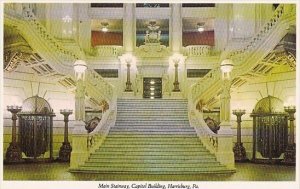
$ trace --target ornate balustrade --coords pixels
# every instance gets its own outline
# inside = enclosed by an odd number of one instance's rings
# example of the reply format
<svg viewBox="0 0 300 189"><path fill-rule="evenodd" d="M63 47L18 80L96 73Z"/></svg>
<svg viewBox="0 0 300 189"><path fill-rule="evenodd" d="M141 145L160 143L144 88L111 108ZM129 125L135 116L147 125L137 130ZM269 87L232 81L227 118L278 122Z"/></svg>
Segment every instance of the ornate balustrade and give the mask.
<svg viewBox="0 0 300 189"><path fill-rule="evenodd" d="M193 57L210 56L212 53L212 46L206 45L191 45L184 48L184 55L186 56Z"/></svg>
<svg viewBox="0 0 300 189"><path fill-rule="evenodd" d="M295 6L290 4L282 4L278 6L269 22L265 24L265 25L257 35L250 40L245 47L239 50L229 53L224 52L225 56L222 56L222 59L231 59L234 63L234 69L232 75L233 78L246 73L256 66L259 61L267 55L267 53L271 51L288 31L285 29L289 26L289 22L295 18ZM218 66L212 70L208 74L193 85L191 90L193 103L195 103L200 99L207 98L211 97L219 92L219 90L215 90L216 88L220 89L221 83L221 73Z"/></svg>
<svg viewBox="0 0 300 189"><path fill-rule="evenodd" d="M197 110L191 110L193 111L189 111L189 115L190 125L195 128L197 135L201 140L203 144L212 154L216 154L218 149L218 135L211 131L205 122L203 118L201 113L197 112Z"/></svg>
<svg viewBox="0 0 300 189"><path fill-rule="evenodd" d="M97 55L95 56L108 57L117 57L121 55L123 51L123 47L121 46L110 45L106 45L104 46L96 46L93 50L93 54Z"/></svg>
<svg viewBox="0 0 300 189"><path fill-rule="evenodd" d="M195 104L198 98L198 95L203 93L203 91L205 91L212 86L213 83L217 81L221 80L221 75L219 67L217 67L213 69L202 78L201 81L199 81L193 85L191 89L192 99L192 100Z"/></svg>
<svg viewBox="0 0 300 189"><path fill-rule="evenodd" d="M87 137L87 149L89 154L93 153L97 149L101 146L104 141L104 140L109 132L110 128L115 124L117 112L116 110L108 110L102 117L101 121L100 122L93 132L89 133Z"/></svg>

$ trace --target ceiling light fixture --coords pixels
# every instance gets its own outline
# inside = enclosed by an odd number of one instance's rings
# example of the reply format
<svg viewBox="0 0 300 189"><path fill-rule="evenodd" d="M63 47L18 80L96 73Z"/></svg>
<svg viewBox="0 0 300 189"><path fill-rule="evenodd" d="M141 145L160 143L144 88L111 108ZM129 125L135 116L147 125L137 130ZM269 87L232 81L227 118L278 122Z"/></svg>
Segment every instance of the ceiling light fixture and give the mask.
<svg viewBox="0 0 300 189"><path fill-rule="evenodd" d="M203 32L205 30L204 27L205 23L203 22L199 22L201 23L197 23L197 28L198 32Z"/></svg>
<svg viewBox="0 0 300 189"><path fill-rule="evenodd" d="M108 25L110 25L106 22L101 22L101 31L104 32L108 32Z"/></svg>

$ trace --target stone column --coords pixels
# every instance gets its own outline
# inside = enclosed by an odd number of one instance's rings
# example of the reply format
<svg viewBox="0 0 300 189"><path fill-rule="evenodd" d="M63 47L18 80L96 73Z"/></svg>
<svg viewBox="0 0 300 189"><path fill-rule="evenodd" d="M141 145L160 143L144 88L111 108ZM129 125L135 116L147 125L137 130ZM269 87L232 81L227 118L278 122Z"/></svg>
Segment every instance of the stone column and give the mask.
<svg viewBox="0 0 300 189"><path fill-rule="evenodd" d="M222 85L222 92L220 97L221 101L220 114L220 121L224 123L224 122L229 123L230 121L230 97L231 99L230 92L231 80L229 79L224 79Z"/></svg>
<svg viewBox="0 0 300 189"><path fill-rule="evenodd" d="M77 35L77 41L79 45L84 51L89 52L91 47L91 20L89 16L89 5L91 4L85 3L81 3L83 4L79 4L75 5L78 6L78 20L77 24L78 28Z"/></svg>
<svg viewBox="0 0 300 189"><path fill-rule="evenodd" d="M131 3L124 3L124 7L123 26L123 45L125 52L132 52L134 51L135 43L135 4Z"/></svg>
<svg viewBox="0 0 300 189"><path fill-rule="evenodd" d="M79 121L84 121L85 119L85 85L83 80L81 79L80 78L77 82L76 86L75 99L75 119Z"/></svg>
<svg viewBox="0 0 300 189"><path fill-rule="evenodd" d="M171 4L171 25L171 32L169 36L171 37L171 45L173 53L178 53L181 51L182 41L182 25L181 8L181 4L179 3L173 3L175 4Z"/></svg>
<svg viewBox="0 0 300 189"><path fill-rule="evenodd" d="M233 8L232 12L233 18L233 38L247 38L251 37L255 35L255 4L233 4Z"/></svg>
<svg viewBox="0 0 300 189"><path fill-rule="evenodd" d="M216 50L223 51L225 48L227 44L229 32L230 32L229 23L229 17L230 9L230 5L226 3L222 4L216 4L216 10L215 29L214 31L215 35L215 46Z"/></svg>

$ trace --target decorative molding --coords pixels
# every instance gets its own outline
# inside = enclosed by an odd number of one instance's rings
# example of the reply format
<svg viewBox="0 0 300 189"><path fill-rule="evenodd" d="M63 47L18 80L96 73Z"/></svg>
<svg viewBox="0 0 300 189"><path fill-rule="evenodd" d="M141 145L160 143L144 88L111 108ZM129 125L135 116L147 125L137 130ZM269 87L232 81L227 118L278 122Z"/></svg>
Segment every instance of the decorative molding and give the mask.
<svg viewBox="0 0 300 189"><path fill-rule="evenodd" d="M116 57L120 56L123 52L123 48L122 46L108 45L100 45L102 46L97 46L92 49L92 53L94 56L101 57Z"/></svg>
<svg viewBox="0 0 300 189"><path fill-rule="evenodd" d="M203 57L210 56L212 53L212 46L206 45L191 45L183 48L184 54L185 56L192 57Z"/></svg>
<svg viewBox="0 0 300 189"><path fill-rule="evenodd" d="M135 52L135 54L137 57L141 57L156 58L168 57L172 54L171 53L167 47L158 43L148 43L145 45L143 45L137 48Z"/></svg>

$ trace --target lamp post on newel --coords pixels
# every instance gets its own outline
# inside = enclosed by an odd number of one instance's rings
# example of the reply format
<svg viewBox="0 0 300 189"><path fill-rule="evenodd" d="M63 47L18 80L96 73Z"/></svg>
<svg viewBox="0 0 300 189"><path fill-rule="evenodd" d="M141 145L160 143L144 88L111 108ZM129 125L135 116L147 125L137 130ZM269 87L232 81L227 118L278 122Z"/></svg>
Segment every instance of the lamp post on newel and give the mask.
<svg viewBox="0 0 300 189"><path fill-rule="evenodd" d="M130 92L134 91L132 89L132 84L130 78L130 71L132 59L132 58L133 57L128 54L125 58L125 60L127 68L127 78L125 92Z"/></svg>
<svg viewBox="0 0 300 189"><path fill-rule="evenodd" d="M174 87L172 91L175 92L180 92L179 82L178 73L180 64L181 66L185 60L185 57L181 54L175 53L174 55L170 57L169 62L170 60L170 66L173 65L175 69L174 77L174 81L173 83Z"/></svg>
<svg viewBox="0 0 300 189"><path fill-rule="evenodd" d="M178 77L178 68L180 59L179 58L177 59L172 60L174 61L175 73L175 80L173 84L174 86L173 92L180 92L179 84Z"/></svg>
<svg viewBox="0 0 300 189"><path fill-rule="evenodd" d="M85 72L87 68L87 67L86 63L82 60L77 60L74 64L74 68L76 80L76 84L75 103L75 119L78 121L84 121L85 119L85 86L84 82L85 78Z"/></svg>
<svg viewBox="0 0 300 189"><path fill-rule="evenodd" d="M230 122L230 98L231 98L230 94L231 82L231 78L230 74L233 68L233 64L231 60L227 59L222 61L220 69L221 69L222 73L222 81L223 79L222 92L220 97L221 99L220 116L221 126L222 124L229 125L227 124L231 125Z"/></svg>
<svg viewBox="0 0 300 189"><path fill-rule="evenodd" d="M65 125L64 130L64 140L63 144L60 149L59 154L59 161L68 162L70 161L71 151L72 153L72 148L68 139L68 129L69 115L70 115L74 112L71 110L67 109L64 109L60 110L60 112L64 117L64 121Z"/></svg>
<svg viewBox="0 0 300 189"><path fill-rule="evenodd" d="M237 141L233 149L235 160L237 162L243 162L248 160L246 156L246 151L244 147L243 148L243 143L241 141L241 122L242 122L241 118L246 112L247 111L243 110L237 109L239 110L233 110L233 114L237 116Z"/></svg>
<svg viewBox="0 0 300 189"><path fill-rule="evenodd" d="M8 163L17 163L22 161L22 152L17 142L16 135L16 127L17 113L19 113L22 109L22 107L20 106L7 106L7 110L12 113L12 140L8 148L6 153L6 157L5 162Z"/></svg>

